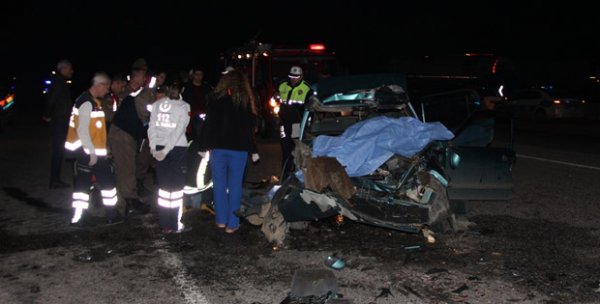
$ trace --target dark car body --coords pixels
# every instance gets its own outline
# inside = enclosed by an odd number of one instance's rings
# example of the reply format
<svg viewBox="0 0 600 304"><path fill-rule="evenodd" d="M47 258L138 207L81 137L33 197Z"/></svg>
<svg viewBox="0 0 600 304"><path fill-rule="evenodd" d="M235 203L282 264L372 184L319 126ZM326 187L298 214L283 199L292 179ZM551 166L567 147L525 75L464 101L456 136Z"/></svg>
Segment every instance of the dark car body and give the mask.
<svg viewBox="0 0 600 304"><path fill-rule="evenodd" d="M509 200L512 195L512 169L514 154L508 143L506 147L494 147L495 119L493 113L478 108L475 93L468 91L446 96L441 95L422 99L415 108L403 88L406 80L402 74L376 74L337 77L321 81L306 108L301 127L301 134L294 154L297 172L283 180L269 204L261 207L262 230L270 241L282 244L289 228L299 223L340 215L351 220L380 227L415 233L429 227L446 230L457 230L455 218L449 204L449 200ZM328 148L329 154L321 152L322 143L338 142ZM370 128L380 128L371 133L360 133ZM457 111L462 113L459 117L448 115ZM445 119L449 127L441 123ZM371 166L363 170L363 164ZM356 164L360 170L353 170Z"/></svg>

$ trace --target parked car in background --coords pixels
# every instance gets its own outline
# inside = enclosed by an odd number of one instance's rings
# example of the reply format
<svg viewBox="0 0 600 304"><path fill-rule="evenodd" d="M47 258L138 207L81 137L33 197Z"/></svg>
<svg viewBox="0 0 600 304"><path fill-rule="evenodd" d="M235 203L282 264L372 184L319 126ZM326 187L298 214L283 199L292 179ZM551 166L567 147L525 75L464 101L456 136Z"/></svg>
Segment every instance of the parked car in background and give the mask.
<svg viewBox="0 0 600 304"><path fill-rule="evenodd" d="M289 228L301 228L309 222L335 216L379 227L413 233L421 232L427 236L431 230L450 231L463 230L450 207L450 200L511 200L513 186L512 171L515 155L509 143L503 147L493 145L493 126L496 121L490 111L481 107L480 100L469 95L472 91L456 92L423 100L416 111L403 87L406 83L405 76L394 74L372 74L328 78L319 83L306 108L300 129L300 138L293 153L297 171L283 180L270 201L259 206L245 205L241 213L253 224L262 225L262 230L269 241L282 245ZM447 111L446 106L463 112L460 120L447 121L448 127L441 122L444 115L453 115L454 111Z"/></svg>
<svg viewBox="0 0 600 304"><path fill-rule="evenodd" d="M551 119L574 118L583 118L585 114L584 109L586 101L575 93L558 89L554 87L542 87L523 90L519 91L514 96L510 96L506 105L513 113L515 118L521 118L534 119L540 121Z"/></svg>

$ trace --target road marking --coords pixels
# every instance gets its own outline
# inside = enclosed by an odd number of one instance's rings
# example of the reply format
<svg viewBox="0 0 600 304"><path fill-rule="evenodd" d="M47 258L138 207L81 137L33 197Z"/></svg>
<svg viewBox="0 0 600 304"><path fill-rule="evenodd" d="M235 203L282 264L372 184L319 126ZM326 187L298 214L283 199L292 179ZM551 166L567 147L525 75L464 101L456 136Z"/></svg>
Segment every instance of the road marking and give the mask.
<svg viewBox="0 0 600 304"><path fill-rule="evenodd" d="M155 248L161 248L158 250L162 256L166 266L170 269L174 270L175 274L173 279L177 285L184 295L185 303L194 304L210 304L210 303L186 272L183 263L178 255L162 248L168 248L169 244L165 241L157 240L155 242Z"/></svg>
<svg viewBox="0 0 600 304"><path fill-rule="evenodd" d="M547 162L559 164L576 167L589 169L596 170L600 170L600 167L580 164L574 163L555 160L537 157L526 155L521 154L517 154L517 157L522 158L532 159L535 160Z"/></svg>

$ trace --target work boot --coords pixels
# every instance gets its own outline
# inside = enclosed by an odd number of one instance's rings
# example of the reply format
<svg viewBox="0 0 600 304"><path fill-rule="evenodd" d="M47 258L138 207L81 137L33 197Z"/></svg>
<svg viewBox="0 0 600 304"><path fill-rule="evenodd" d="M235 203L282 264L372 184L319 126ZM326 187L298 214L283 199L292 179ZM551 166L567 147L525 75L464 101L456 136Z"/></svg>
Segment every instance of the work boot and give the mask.
<svg viewBox="0 0 600 304"><path fill-rule="evenodd" d="M107 219L106 222L107 225L113 225L117 224L125 222L124 221L124 219L119 212L116 207L105 207L105 214Z"/></svg>
<svg viewBox="0 0 600 304"><path fill-rule="evenodd" d="M150 209L150 206L141 202L139 199L126 199L126 214L129 215L139 215L148 213Z"/></svg>

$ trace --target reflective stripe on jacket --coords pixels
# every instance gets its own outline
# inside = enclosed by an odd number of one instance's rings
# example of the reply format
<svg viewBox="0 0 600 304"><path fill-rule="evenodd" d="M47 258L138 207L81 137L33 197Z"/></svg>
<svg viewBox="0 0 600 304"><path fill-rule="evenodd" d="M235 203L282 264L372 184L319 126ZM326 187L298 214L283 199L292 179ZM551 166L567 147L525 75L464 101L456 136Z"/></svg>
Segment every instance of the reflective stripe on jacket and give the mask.
<svg viewBox="0 0 600 304"><path fill-rule="evenodd" d="M90 115L89 133L96 155L101 156L107 156L107 138L105 114L101 106L101 101L93 97L87 92L78 98L73 107L69 123L69 127L65 144L65 148L71 151L75 151L81 147L82 147L82 143L77 132L77 128L79 124L79 108L84 102L92 102L92 111ZM90 154L90 150L84 147L84 151L86 154Z"/></svg>
<svg viewBox="0 0 600 304"><path fill-rule="evenodd" d="M278 89L280 96L282 104L304 104L308 93L310 92L311 88L303 79L300 84L295 87L291 87L287 81L280 84Z"/></svg>

